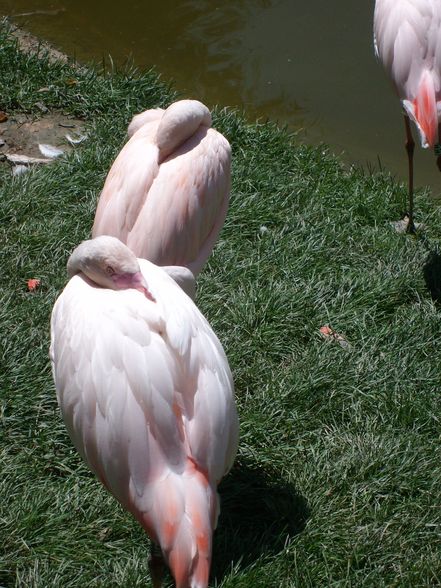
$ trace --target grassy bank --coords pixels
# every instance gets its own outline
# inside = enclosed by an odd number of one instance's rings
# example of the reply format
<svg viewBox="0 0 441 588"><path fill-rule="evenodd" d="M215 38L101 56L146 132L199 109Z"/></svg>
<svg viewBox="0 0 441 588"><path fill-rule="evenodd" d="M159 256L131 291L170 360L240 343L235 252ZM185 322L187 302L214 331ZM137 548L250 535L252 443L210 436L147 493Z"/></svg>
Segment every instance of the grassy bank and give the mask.
<svg viewBox="0 0 441 588"><path fill-rule="evenodd" d="M223 343L234 375L241 422L240 450L236 466L221 487L223 510L215 537L212 585L227 587L419 587L441 585L440 312L428 289L436 290L438 273L437 236L441 234L441 214L423 193L417 199L418 220L427 224L424 239L396 234L389 223L398 218L406 191L385 175L369 176L358 170L347 170L323 148L305 147L271 125L248 125L236 114L218 108L213 124L229 138L233 148L232 202L221 240L200 279L197 301ZM0 587L128 587L148 585L147 542L142 531L94 479L73 450L58 411L48 362L49 318L54 301L66 281L65 264L70 250L90 233L97 198L108 169L125 139L125 129L133 113L150 107L167 105L176 97L154 74L106 73L48 61L47 57L23 55L4 28L0 34L0 110L37 113L36 102L86 119L89 140L53 164L13 178L7 166L0 166L1 317L0 508ZM324 338L318 329L327 324L344 337L345 345ZM43 282L37 292L27 292L26 279L37 276Z"/></svg>

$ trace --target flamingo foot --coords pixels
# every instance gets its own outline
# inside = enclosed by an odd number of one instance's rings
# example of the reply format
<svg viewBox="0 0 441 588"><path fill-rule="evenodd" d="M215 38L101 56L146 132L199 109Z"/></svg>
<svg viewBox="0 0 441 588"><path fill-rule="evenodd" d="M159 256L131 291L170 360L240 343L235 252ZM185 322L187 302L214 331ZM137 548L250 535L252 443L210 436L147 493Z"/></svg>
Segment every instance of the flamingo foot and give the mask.
<svg viewBox="0 0 441 588"><path fill-rule="evenodd" d="M393 221L390 223L396 232L403 234L415 234L419 231L425 230L425 225L422 223L414 223L413 221L411 225L408 213L405 213L402 219L397 221Z"/></svg>
<svg viewBox="0 0 441 588"><path fill-rule="evenodd" d="M403 220L407 223L405 232L408 234L415 234L417 229L412 217L408 215L406 215Z"/></svg>

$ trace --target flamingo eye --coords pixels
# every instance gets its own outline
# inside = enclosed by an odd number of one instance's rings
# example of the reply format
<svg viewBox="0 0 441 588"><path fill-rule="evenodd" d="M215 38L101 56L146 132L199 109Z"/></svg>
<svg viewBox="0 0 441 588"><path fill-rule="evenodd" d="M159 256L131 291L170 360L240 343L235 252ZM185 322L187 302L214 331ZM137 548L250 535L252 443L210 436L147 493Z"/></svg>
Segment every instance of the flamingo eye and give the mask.
<svg viewBox="0 0 441 588"><path fill-rule="evenodd" d="M115 273L115 271L112 266L108 265L105 269L106 273L110 276L113 276Z"/></svg>

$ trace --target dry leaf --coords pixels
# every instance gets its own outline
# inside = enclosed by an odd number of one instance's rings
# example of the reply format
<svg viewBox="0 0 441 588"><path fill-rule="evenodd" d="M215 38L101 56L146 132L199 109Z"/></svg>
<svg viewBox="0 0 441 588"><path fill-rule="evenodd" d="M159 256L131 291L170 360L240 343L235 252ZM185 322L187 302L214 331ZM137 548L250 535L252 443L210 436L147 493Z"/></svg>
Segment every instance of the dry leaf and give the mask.
<svg viewBox="0 0 441 588"><path fill-rule="evenodd" d="M7 115L4 111L0 111L0 123L5 122L8 120L8 116Z"/></svg>
<svg viewBox="0 0 441 588"><path fill-rule="evenodd" d="M320 328L320 332L325 339L329 340L333 340L339 343L343 348L347 348L350 346L347 340L343 336L332 329L329 325L325 325Z"/></svg>
<svg viewBox="0 0 441 588"><path fill-rule="evenodd" d="M28 291L34 291L40 286L41 282L41 280L40 279L32 278L30 279L28 279L27 284Z"/></svg>
<svg viewBox="0 0 441 588"><path fill-rule="evenodd" d="M106 528L101 529L98 534L98 537L100 541L104 542L111 534L112 529L109 527L104 527Z"/></svg>

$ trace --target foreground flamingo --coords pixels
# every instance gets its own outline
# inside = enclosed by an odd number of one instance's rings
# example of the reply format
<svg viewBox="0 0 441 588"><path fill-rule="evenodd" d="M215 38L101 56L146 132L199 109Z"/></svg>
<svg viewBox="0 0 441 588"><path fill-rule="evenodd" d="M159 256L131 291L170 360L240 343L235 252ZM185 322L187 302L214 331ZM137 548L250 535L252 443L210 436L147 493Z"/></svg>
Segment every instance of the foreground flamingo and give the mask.
<svg viewBox="0 0 441 588"><path fill-rule="evenodd" d="M197 276L209 256L224 222L229 202L231 150L228 141L219 133L211 128L211 115L206 106L196 100L183 100L173 104L165 110L159 109L149 110L134 117L128 131L130 138L117 157L108 175L99 200L92 232L93 237L101 235L112 235L124 242L136 255L159 265L186 266Z"/></svg>
<svg viewBox="0 0 441 588"><path fill-rule="evenodd" d="M69 435L84 460L105 486L138 521L160 549L174 576L177 588L203 588L207 586L212 550L212 537L219 511L217 484L232 465L237 450L238 426L231 374L225 354L215 334L194 304L162 269L144 260L137 260L131 251L116 238L103 236L80 244L68 260L69 282L54 306L51 324L51 359L58 400ZM154 587L160 587L162 572L156 556L152 555L151 564Z"/></svg>
<svg viewBox="0 0 441 588"><path fill-rule="evenodd" d="M376 52L392 81L403 106L406 135L406 146L409 168L409 220L407 228L408 232L414 232L413 207L413 161L414 143L410 126L409 118L415 123L418 129L423 147L435 147L438 167L441 171L440 125L441 115L441 2L437 0L376 0L374 18L374 37Z"/></svg>

